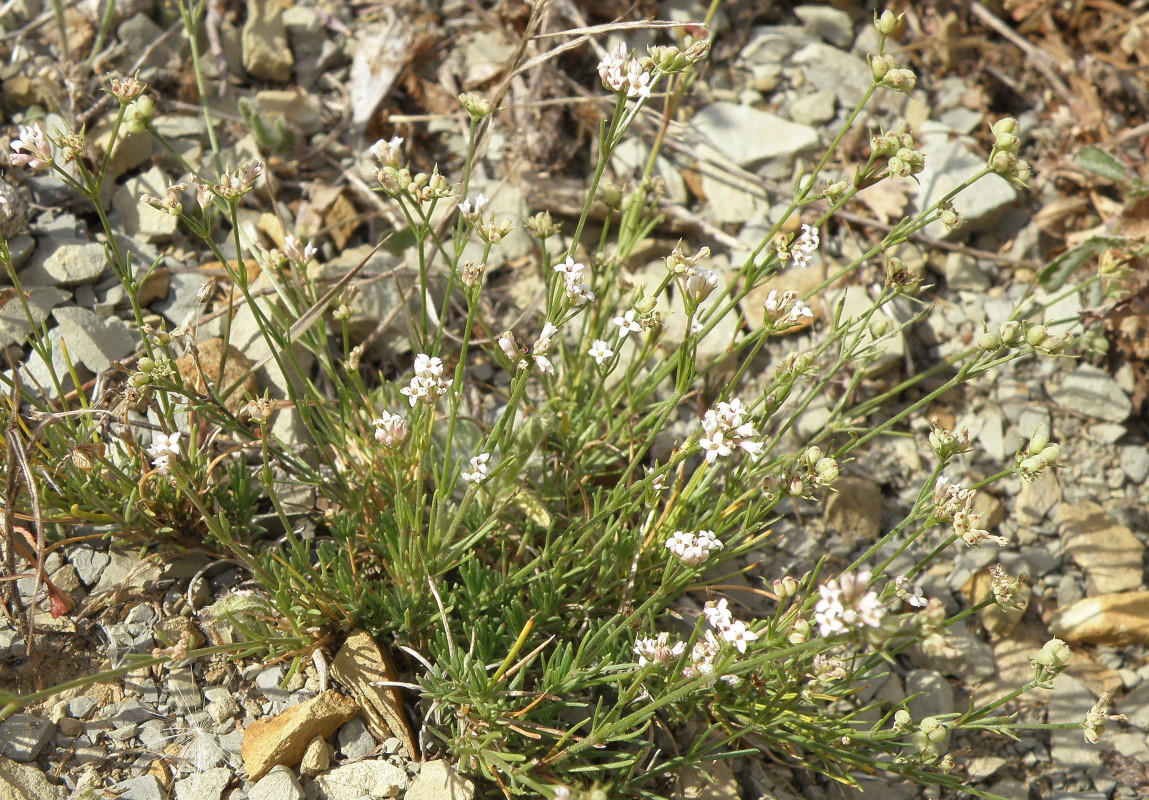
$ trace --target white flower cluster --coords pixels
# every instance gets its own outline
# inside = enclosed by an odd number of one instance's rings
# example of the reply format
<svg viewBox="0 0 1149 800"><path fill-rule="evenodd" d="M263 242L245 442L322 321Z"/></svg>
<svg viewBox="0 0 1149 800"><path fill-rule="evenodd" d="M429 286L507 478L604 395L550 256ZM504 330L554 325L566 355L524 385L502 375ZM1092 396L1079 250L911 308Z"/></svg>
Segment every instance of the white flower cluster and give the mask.
<svg viewBox="0 0 1149 800"><path fill-rule="evenodd" d="M152 465L159 475L167 475L170 471L170 461L171 457L180 455L179 439L181 434L177 431L169 435L160 434L146 451L152 459Z"/></svg>
<svg viewBox="0 0 1149 800"><path fill-rule="evenodd" d="M749 629L743 621L735 619L728 608L728 603L724 597L716 601L708 601L703 608L703 612L708 622L716 631L721 640L733 645L739 652L744 654L749 643L758 639L759 635Z"/></svg>
<svg viewBox="0 0 1149 800"><path fill-rule="evenodd" d="M820 236L817 228L804 223L801 227L801 233L793 243L787 248L779 248L778 253L780 259L784 261L792 260L793 266L800 268L808 267L812 256L820 246Z"/></svg>
<svg viewBox="0 0 1149 800"><path fill-rule="evenodd" d="M762 443L754 440L759 434L752 425L744 421L744 410L740 401L736 398L728 402L719 402L714 408L707 411L702 420L704 435L698 443L704 452L707 463L713 463L720 456L725 457L731 455L734 448L739 448L746 452L752 459L757 459L764 447Z"/></svg>
<svg viewBox="0 0 1149 800"><path fill-rule="evenodd" d="M884 614L884 609L876 593L867 589L872 576L868 570L854 574L846 573L819 587L820 598L815 607L814 616L819 625L822 637L851 632L859 626L876 627L881 625Z"/></svg>
<svg viewBox="0 0 1149 800"><path fill-rule="evenodd" d="M554 375L554 366L547 356L552 344L552 338L557 332L557 326L548 321L544 323L542 331L532 347L532 355L538 369L544 373Z"/></svg>
<svg viewBox="0 0 1149 800"><path fill-rule="evenodd" d="M972 511L977 491L964 489L958 485L949 483L947 478L942 476L935 485L934 498L935 505L933 515L938 520L951 520L954 533L970 546L977 545L986 540L993 541L1003 546L1009 542L1003 537L990 534L987 530L978 528L982 516Z"/></svg>
<svg viewBox="0 0 1149 800"><path fill-rule="evenodd" d="M433 405L449 389L453 382L451 378L443 378L444 365L441 359L423 354L418 354L415 359L414 366L415 375L411 380L409 386L401 389L401 393L407 396L412 407L419 401Z"/></svg>
<svg viewBox="0 0 1149 800"><path fill-rule="evenodd" d="M471 471L462 473L463 480L469 483L479 483L483 481L488 477L489 471L489 465L490 453L481 453L470 460Z"/></svg>
<svg viewBox="0 0 1149 800"><path fill-rule="evenodd" d="M396 414L384 411L381 416L372 420L375 430L374 436L377 441L386 447L393 448L405 441L409 432L402 417Z"/></svg>
<svg viewBox="0 0 1149 800"><path fill-rule="evenodd" d="M776 329L782 329L791 327L799 323L803 317L812 318L813 314L812 309L803 302L794 290L786 290L780 294L777 290L771 290L764 302L764 307L773 324Z"/></svg>
<svg viewBox="0 0 1149 800"><path fill-rule="evenodd" d="M565 261L554 265L553 269L563 275L565 292L567 296L575 306L580 306L588 302L594 302L596 295L583 280L585 265L574 261L569 254Z"/></svg>
<svg viewBox="0 0 1149 800"><path fill-rule="evenodd" d="M598 71L604 88L616 93L625 91L628 98L649 98L651 89L651 76L636 59L628 59L626 46L620 41L598 65Z"/></svg>
<svg viewBox="0 0 1149 800"><path fill-rule="evenodd" d="M468 199L457 205L463 217L470 222L476 222L489 204L490 200L480 193L473 202Z"/></svg>
<svg viewBox="0 0 1149 800"><path fill-rule="evenodd" d="M910 583L908 578L904 575L899 575L894 579L895 594L901 599L909 605L915 608L925 608L928 603L920 586L915 585Z"/></svg>
<svg viewBox="0 0 1149 800"><path fill-rule="evenodd" d="M662 632L656 637L640 638L636 640L633 651L638 657L638 664L640 668L652 664L660 666L666 666L674 659L680 656L685 651L685 643L680 641L669 644L669 633Z"/></svg>
<svg viewBox="0 0 1149 800"><path fill-rule="evenodd" d="M707 561L712 550L718 550L723 548L722 542L717 539L713 531L702 530L697 532L676 531L665 543L665 547L676 557L686 565L692 567L697 566Z"/></svg>

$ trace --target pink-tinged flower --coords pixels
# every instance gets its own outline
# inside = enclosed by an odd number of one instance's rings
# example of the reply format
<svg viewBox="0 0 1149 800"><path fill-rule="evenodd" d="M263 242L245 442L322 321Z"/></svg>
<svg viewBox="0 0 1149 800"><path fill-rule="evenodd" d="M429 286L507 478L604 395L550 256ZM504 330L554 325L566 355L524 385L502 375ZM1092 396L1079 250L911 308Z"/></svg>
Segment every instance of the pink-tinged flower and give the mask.
<svg viewBox="0 0 1149 800"><path fill-rule="evenodd" d="M148 447L148 453L153 457L159 457L166 454L176 456L180 455L180 449L179 440L181 435L179 430L168 435L161 434L156 438L152 445Z"/></svg>
<svg viewBox="0 0 1149 800"><path fill-rule="evenodd" d="M371 420L376 429L374 435L376 440L386 447L393 448L405 441L409 433L403 418L399 415L384 411L381 417Z"/></svg>
<svg viewBox="0 0 1149 800"><path fill-rule="evenodd" d="M633 59L628 62L626 70L626 86L628 98L649 98L651 90L650 83L651 77L650 73L646 72L638 61Z"/></svg>
<svg viewBox="0 0 1149 800"><path fill-rule="evenodd" d="M371 148L371 152L381 166L388 167L397 167L400 161L401 155L401 149L404 139L396 136L388 140L379 139Z"/></svg>
<svg viewBox="0 0 1149 800"><path fill-rule="evenodd" d="M11 141L11 152L9 156L10 163L14 166L26 166L34 170L41 171L50 167L52 162L52 153L50 145L38 122L30 126L23 126L20 130L20 137Z"/></svg>
<svg viewBox="0 0 1149 800"><path fill-rule="evenodd" d="M305 265L313 259L317 252L317 248L311 243L304 245L293 235L287 234L284 239L284 244L283 253L290 260L301 266Z"/></svg>
<svg viewBox="0 0 1149 800"><path fill-rule="evenodd" d="M623 90L627 83L624 71L627 59L626 45L620 42L613 48L609 52L598 65L598 72L604 88L616 93Z"/></svg>
<svg viewBox="0 0 1149 800"><path fill-rule="evenodd" d="M409 398L409 402L412 407L418 402L423 402L427 404L434 404L441 396L445 394L453 383L453 379L442 377L444 369L441 359L423 354L418 354L415 359L414 368L415 375L411 380L409 386L403 388L399 391Z"/></svg>

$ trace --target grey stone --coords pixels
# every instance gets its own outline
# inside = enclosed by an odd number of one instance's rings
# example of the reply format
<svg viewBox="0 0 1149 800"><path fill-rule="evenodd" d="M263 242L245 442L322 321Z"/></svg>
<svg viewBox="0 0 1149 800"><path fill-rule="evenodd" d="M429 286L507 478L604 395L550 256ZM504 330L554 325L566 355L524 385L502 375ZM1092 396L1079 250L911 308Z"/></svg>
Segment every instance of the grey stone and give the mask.
<svg viewBox="0 0 1149 800"><path fill-rule="evenodd" d="M715 102L701 107L689 123L700 142L704 142L738 165L747 167L770 158L793 155L816 146L818 142L818 132L811 127L786 120L773 114L745 106L724 102ZM770 131L770 136L764 136L763 131Z"/></svg>
<svg viewBox="0 0 1149 800"><path fill-rule="evenodd" d="M1049 723L1080 722L1097 699L1087 687L1068 673L1062 673L1054 679L1051 691L1047 695L1048 708L1047 719ZM1080 726L1068 729L1050 731L1050 744L1052 760L1060 769L1078 773L1100 764L1100 748L1085 743Z"/></svg>
<svg viewBox="0 0 1149 800"><path fill-rule="evenodd" d="M373 760L343 765L317 776L316 780L319 790L319 796L325 800L359 800L364 795L374 798L390 798L399 796L407 787L408 781L406 773L398 767L385 761Z"/></svg>
<svg viewBox="0 0 1149 800"><path fill-rule="evenodd" d="M127 324L116 317L103 318L89 310L72 306L56 308L52 314L58 326L52 335L66 341L69 356L74 364L81 364L93 373L99 373L107 369L113 360L122 359L134 351L136 340Z"/></svg>
<svg viewBox="0 0 1149 800"><path fill-rule="evenodd" d="M122 701L106 706L101 716L104 720L116 726L123 726L141 724L155 719L157 713L150 709L134 698L129 698Z"/></svg>
<svg viewBox="0 0 1149 800"><path fill-rule="evenodd" d="M789 60L790 64L801 67L808 87L814 91L829 91L834 93L839 105L846 108L853 108L869 88L872 80L869 66L865 59L821 42L814 42L803 47L793 54Z"/></svg>
<svg viewBox="0 0 1149 800"><path fill-rule="evenodd" d="M342 48L336 46L315 9L297 4L293 4L283 12L283 22L291 43L291 48L295 62L294 66L297 83L304 88L311 88L325 68L332 66L325 57L327 50L342 53Z"/></svg>
<svg viewBox="0 0 1149 800"><path fill-rule="evenodd" d="M155 775L144 775L120 782L111 787L116 794L117 800L166 800L167 795Z"/></svg>
<svg viewBox="0 0 1149 800"><path fill-rule="evenodd" d="M927 123L920 128L921 149L927 153L924 170L917 176L918 184L915 205L919 211L925 209L964 182L984 167L987 154L972 153L963 143L952 139L953 131L940 125ZM934 222L925 228L925 234L939 238L952 237L960 231L964 233L990 226L1018 197L1018 190L998 175L991 174L954 198L954 207L963 223L956 231L950 231L942 222Z"/></svg>
<svg viewBox="0 0 1149 800"><path fill-rule="evenodd" d="M1086 428L1089 438L1100 443L1107 444L1113 444L1122 438L1128 433L1128 429L1123 425L1112 423L1096 423L1090 425Z"/></svg>
<svg viewBox="0 0 1149 800"><path fill-rule="evenodd" d="M854 36L854 30L853 23L849 15L845 11L826 5L805 5L794 7L794 14L802 21L803 25L831 44L842 49L848 49L853 42Z"/></svg>
<svg viewBox="0 0 1149 800"><path fill-rule="evenodd" d="M824 90L807 94L803 94L796 100L788 106L787 110L791 118L798 123L811 126L823 125L834 119L837 104L835 94L830 91Z"/></svg>
<svg viewBox="0 0 1149 800"><path fill-rule="evenodd" d="M346 759L356 759L368 756L374 753L376 746L374 739L360 716L356 716L341 726L337 734L340 754Z"/></svg>
<svg viewBox="0 0 1149 800"><path fill-rule="evenodd" d="M166 199L167 189L171 182L163 171L157 166L138 176L128 180L113 192L113 207L120 215L125 233L146 243L161 243L169 241L178 229L179 221L177 217L156 208L143 200L145 194L161 200Z"/></svg>
<svg viewBox="0 0 1149 800"><path fill-rule="evenodd" d="M169 731L167 722L161 719L152 719L140 724L139 738L144 747L157 751L162 750L171 740L171 735Z"/></svg>
<svg viewBox="0 0 1149 800"><path fill-rule="evenodd" d="M945 256L945 275L947 287L952 290L984 291L990 287L991 283L990 279L980 267L976 258L965 253L951 252Z"/></svg>
<svg viewBox="0 0 1149 800"><path fill-rule="evenodd" d="M90 544L83 543L69 549L68 557L82 583L86 586L90 587L98 583L102 572L110 562L110 556L106 550Z"/></svg>
<svg viewBox="0 0 1149 800"><path fill-rule="evenodd" d="M81 239L51 239L40 241L28 267L17 275L24 286L48 286L70 287L97 281L105 271L107 264L103 245Z"/></svg>
<svg viewBox="0 0 1149 800"><path fill-rule="evenodd" d="M907 709L916 722L926 717L949 714L954 711L954 694L953 689L947 679L937 671L926 669L915 669L908 672L905 678L905 694L912 699L907 700Z"/></svg>
<svg viewBox="0 0 1149 800"><path fill-rule="evenodd" d="M290 79L294 60L288 43L287 34L283 19L282 5L276 0L247 0L247 19L242 30L242 56L244 69L255 78L282 83Z"/></svg>
<svg viewBox="0 0 1149 800"><path fill-rule="evenodd" d="M220 800L223 791L232 778L231 771L223 767L215 767L174 782L172 800Z"/></svg>
<svg viewBox="0 0 1149 800"><path fill-rule="evenodd" d="M0 758L0 797L4 800L60 800L65 794L64 788L51 784L40 770L34 767L17 763L6 758Z"/></svg>
<svg viewBox="0 0 1149 800"><path fill-rule="evenodd" d="M177 272L170 275L170 287L166 299L154 302L150 309L163 315L172 328L179 327L191 322L202 310L203 306L197 299L196 294L206 281L203 275Z"/></svg>
<svg viewBox="0 0 1149 800"><path fill-rule="evenodd" d="M817 37L811 31L799 26L785 25L781 26L759 26L752 29L739 57L741 61L752 67L756 65L778 65L785 61L802 47L817 42Z"/></svg>
<svg viewBox="0 0 1149 800"><path fill-rule="evenodd" d="M56 732L56 726L52 721L27 714L15 714L0 724L0 756L20 762L34 761Z"/></svg>
<svg viewBox="0 0 1149 800"><path fill-rule="evenodd" d="M29 202L23 190L4 180L0 180L0 237L7 240L25 232L28 226L29 210Z"/></svg>
<svg viewBox="0 0 1149 800"><path fill-rule="evenodd" d="M424 761L420 766L419 773L414 777L404 796L406 800L469 800L474 794L474 783L464 778L445 760Z"/></svg>
<svg viewBox="0 0 1149 800"><path fill-rule="evenodd" d="M1132 411L1132 405L1128 397L1113 378L1103 370L1088 364L1080 364L1073 372L1066 376L1057 389L1050 392L1051 397L1062 407L1098 420L1113 423L1121 423L1128 418Z"/></svg>
<svg viewBox="0 0 1149 800"><path fill-rule="evenodd" d="M1121 448L1119 462L1121 468L1130 482L1136 484L1142 484L1149 475L1149 454L1146 450L1144 445L1128 445Z"/></svg>
<svg viewBox="0 0 1149 800"><path fill-rule="evenodd" d="M67 710L69 715L74 718L81 719L87 717L97 704L91 697L82 696L71 699L68 703Z"/></svg>
<svg viewBox="0 0 1149 800"><path fill-rule="evenodd" d="M296 776L290 769L284 766L275 766L267 774L251 787L248 796L250 800L303 800L305 795Z"/></svg>
<svg viewBox="0 0 1149 800"><path fill-rule="evenodd" d="M139 13L122 22L117 29L117 35L127 60L132 65L163 33L163 29L150 18L147 13ZM159 66L167 56L167 51L163 48L158 48L140 67Z"/></svg>
<svg viewBox="0 0 1149 800"><path fill-rule="evenodd" d="M229 693L224 696L210 701L206 709L211 718L218 723L222 723L228 720L238 717L241 711L239 704L232 695Z"/></svg>
<svg viewBox="0 0 1149 800"><path fill-rule="evenodd" d="M279 119L290 128L300 131L305 135L311 135L323 129L325 124L318 97L304 92L297 87L285 90L265 90L256 93L256 105L260 112L270 121Z"/></svg>
<svg viewBox="0 0 1149 800"><path fill-rule="evenodd" d="M706 141L697 144L697 151L706 158L697 164L702 190L706 200L704 211L706 218L719 223L741 223L766 207L768 198L762 188L736 176L739 167L717 147Z"/></svg>
<svg viewBox="0 0 1149 800"><path fill-rule="evenodd" d="M0 307L0 347L11 345L22 345L32 332L39 329L53 309L69 299L69 292L52 287L40 286L25 289L27 296L25 301L28 311L26 315L24 305L18 299L14 299Z"/></svg>

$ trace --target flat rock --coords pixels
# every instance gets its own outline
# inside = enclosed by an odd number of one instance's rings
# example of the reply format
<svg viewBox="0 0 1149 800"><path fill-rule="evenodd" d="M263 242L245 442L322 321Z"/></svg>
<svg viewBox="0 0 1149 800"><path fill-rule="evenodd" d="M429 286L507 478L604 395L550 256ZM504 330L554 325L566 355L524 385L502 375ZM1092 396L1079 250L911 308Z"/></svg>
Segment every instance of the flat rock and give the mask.
<svg viewBox="0 0 1149 800"><path fill-rule="evenodd" d="M841 476L834 484L835 491L828 493L824 513L827 530L844 540L844 547L851 551L857 542L872 542L880 536L883 499L881 486L867 479L851 476Z"/></svg>
<svg viewBox="0 0 1149 800"><path fill-rule="evenodd" d="M1050 631L1056 636L1068 641L1110 645L1149 644L1149 591L1139 591L1095 596L1082 599L1059 611L1050 623Z"/></svg>
<svg viewBox="0 0 1149 800"><path fill-rule="evenodd" d="M22 345L33 331L38 329L54 308L70 299L70 292L47 286L29 288L25 287L26 296L24 305L15 297L0 307L0 348L13 344Z"/></svg>
<svg viewBox="0 0 1149 800"><path fill-rule="evenodd" d="M474 783L463 777L445 760L435 760L423 763L418 774L413 779L405 794L405 800L470 800L474 794Z"/></svg>
<svg viewBox="0 0 1149 800"><path fill-rule="evenodd" d="M56 339L62 339L67 345L68 354L73 363L81 364L93 373L99 373L107 369L113 360L122 359L134 351L136 340L127 324L121 319L114 317L101 317L92 311L79 307L71 306L57 308L51 313L58 326L51 334Z"/></svg>
<svg viewBox="0 0 1149 800"><path fill-rule="evenodd" d="M34 767L17 763L7 758L0 757L0 800L58 800L67 794L63 788L50 783L40 769Z"/></svg>
<svg viewBox="0 0 1149 800"><path fill-rule="evenodd" d="M849 14L842 10L828 5L812 5L795 6L794 13L802 22L804 26L829 43L840 49L847 50L853 42L854 36L853 22Z"/></svg>
<svg viewBox="0 0 1149 800"><path fill-rule="evenodd" d="M406 773L398 767L386 761L375 760L358 762L341 766L317 776L316 782L321 800L359 800L364 796L375 798L390 798L397 797L406 789L408 782Z"/></svg>
<svg viewBox="0 0 1149 800"><path fill-rule="evenodd" d="M167 800L167 794L155 776L150 774L129 779L116 784L111 788L115 793L116 800Z"/></svg>
<svg viewBox="0 0 1149 800"><path fill-rule="evenodd" d="M251 787L248 793L249 800L303 800L305 794L293 772L285 766L276 766L270 772Z"/></svg>
<svg viewBox="0 0 1149 800"><path fill-rule="evenodd" d="M1116 381L1106 371L1087 364L1080 364L1076 369L1062 380L1059 387L1050 392L1050 396L1063 408L1071 409L1094 419L1110 423L1123 423L1132 412L1132 405L1127 395Z"/></svg>
<svg viewBox="0 0 1149 800"><path fill-rule="evenodd" d="M0 724L0 756L20 762L34 761L55 733L56 726L52 721L27 714L15 714Z"/></svg>
<svg viewBox="0 0 1149 800"><path fill-rule="evenodd" d="M282 83L289 80L294 63L283 19L283 7L277 0L247 0L247 19L243 27L241 37L244 69L255 78Z"/></svg>
<svg viewBox="0 0 1149 800"><path fill-rule="evenodd" d="M179 221L177 217L155 208L141 198L146 194L159 199L165 199L167 189L171 182L165 173L158 167L153 167L144 173L128 180L113 192L112 202L114 209L120 213L124 230L130 236L151 244L168 242L178 229Z"/></svg>
<svg viewBox="0 0 1149 800"><path fill-rule="evenodd" d="M730 160L742 167L748 167L767 159L792 155L815 147L819 141L815 128L787 120L774 114L742 105L725 102L714 102L701 107L689 123L701 141L723 154Z"/></svg>
<svg viewBox="0 0 1149 800"><path fill-rule="evenodd" d="M72 287L97 281L104 274L107 264L103 245L79 238L52 238L40 240L27 268L18 274L21 284L26 287L39 286Z"/></svg>
<svg viewBox="0 0 1149 800"><path fill-rule="evenodd" d="M1056 517L1064 550L1087 575L1087 594L1098 595L1118 593L1140 588L1143 581L1143 559L1145 547L1130 529L1119 523L1099 505L1091 502L1085 502L1072 505L1062 503Z"/></svg>
<svg viewBox="0 0 1149 800"><path fill-rule="evenodd" d="M1083 683L1067 672L1063 672L1054 679L1051 691L1048 696L1047 719L1048 723L1060 723L1071 722L1080 724L1089 709L1097 699L1096 695ZM1050 752L1053 762L1060 769L1079 774L1088 768L1100 765L1100 747L1085 742L1080 727L1050 730Z"/></svg>
<svg viewBox="0 0 1149 800"><path fill-rule="evenodd" d="M841 107L853 108L867 91L872 81L869 65L864 58L821 42L813 42L797 50L788 60L790 65L801 67L810 91L832 91ZM754 135L762 136L766 128Z"/></svg>
<svg viewBox="0 0 1149 800"><path fill-rule="evenodd" d="M952 138L954 132L944 126L928 123L921 127L920 146L926 154L925 168L918 176L918 189L915 201L916 209L923 210L967 180L985 166L988 153L976 153ZM1018 190L998 175L992 173L954 198L954 207L962 221L962 226L951 232L940 222L932 223L924 229L927 235L942 239L991 226L1018 198Z"/></svg>
<svg viewBox="0 0 1149 800"><path fill-rule="evenodd" d="M250 399L256 397L259 391L257 379L252 370L253 363L244 353L234 346L226 347L227 359L223 359L225 348L223 339L216 337L197 344L198 358L189 351L177 359L176 368L188 387L200 394L207 392L207 381L213 385L217 392L222 392L237 384L237 388L227 396L222 398L224 407L234 414Z"/></svg>
<svg viewBox="0 0 1149 800"><path fill-rule="evenodd" d="M311 699L288 709L275 717L250 723L244 731L241 753L246 771L252 780L259 780L275 765L291 766L299 762L312 739L317 736L327 738L359 710L354 701L330 689Z"/></svg>
<svg viewBox="0 0 1149 800"><path fill-rule="evenodd" d="M223 767L214 767L174 782L172 800L220 800L223 792L232 777L231 771Z"/></svg>

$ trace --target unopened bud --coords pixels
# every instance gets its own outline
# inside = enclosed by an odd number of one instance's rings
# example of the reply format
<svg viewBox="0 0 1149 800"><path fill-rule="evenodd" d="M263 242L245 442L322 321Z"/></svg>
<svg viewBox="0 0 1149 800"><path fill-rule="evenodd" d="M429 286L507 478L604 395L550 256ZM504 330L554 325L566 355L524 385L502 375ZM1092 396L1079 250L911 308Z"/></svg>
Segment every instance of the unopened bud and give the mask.
<svg viewBox="0 0 1149 800"><path fill-rule="evenodd" d="M875 27L881 36L890 36L898 27L901 21L901 15L896 15L889 10L885 10L881 15L875 17Z"/></svg>
<svg viewBox="0 0 1149 800"><path fill-rule="evenodd" d="M495 109L494 105L488 100L480 95L470 92L459 94L457 99L473 120L477 120L490 115L494 113Z"/></svg>

